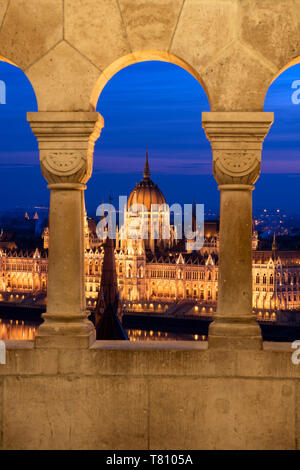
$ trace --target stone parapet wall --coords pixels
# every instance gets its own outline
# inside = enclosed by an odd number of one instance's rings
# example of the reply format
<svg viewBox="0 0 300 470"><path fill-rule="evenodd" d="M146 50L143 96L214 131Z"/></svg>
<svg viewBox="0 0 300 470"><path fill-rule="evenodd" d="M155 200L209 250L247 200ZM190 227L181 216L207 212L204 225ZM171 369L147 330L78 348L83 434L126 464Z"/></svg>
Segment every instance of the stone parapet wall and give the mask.
<svg viewBox="0 0 300 470"><path fill-rule="evenodd" d="M290 345L279 351L280 345L264 345L270 350L219 350L207 349L207 343L177 343L160 345L154 344L126 344L98 342L89 350L34 349L32 342L19 343L7 341L7 364L0 367L0 448L5 449L294 449L298 447L300 428L299 412L300 384L300 366L292 365Z"/></svg>

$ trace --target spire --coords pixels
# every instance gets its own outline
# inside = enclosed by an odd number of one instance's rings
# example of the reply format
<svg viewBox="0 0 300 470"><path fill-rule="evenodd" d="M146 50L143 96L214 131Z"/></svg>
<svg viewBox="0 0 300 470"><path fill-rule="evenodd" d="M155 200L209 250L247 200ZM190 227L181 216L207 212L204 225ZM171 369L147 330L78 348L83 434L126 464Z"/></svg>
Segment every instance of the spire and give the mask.
<svg viewBox="0 0 300 470"><path fill-rule="evenodd" d="M196 204L194 199L193 203L192 214L192 230L195 234L197 226L196 211Z"/></svg>
<svg viewBox="0 0 300 470"><path fill-rule="evenodd" d="M148 160L148 150L146 150L146 157L144 169L143 176L145 179L149 179L150 177L150 170Z"/></svg>
<svg viewBox="0 0 300 470"><path fill-rule="evenodd" d="M273 235L272 251L275 252L277 249L276 238L275 231Z"/></svg>
<svg viewBox="0 0 300 470"><path fill-rule="evenodd" d="M104 256L102 268L101 283L100 290L95 311L96 336L97 340L127 340L128 338L117 316L119 303L119 298L115 260L114 249L114 244L111 238L107 237L104 243Z"/></svg>

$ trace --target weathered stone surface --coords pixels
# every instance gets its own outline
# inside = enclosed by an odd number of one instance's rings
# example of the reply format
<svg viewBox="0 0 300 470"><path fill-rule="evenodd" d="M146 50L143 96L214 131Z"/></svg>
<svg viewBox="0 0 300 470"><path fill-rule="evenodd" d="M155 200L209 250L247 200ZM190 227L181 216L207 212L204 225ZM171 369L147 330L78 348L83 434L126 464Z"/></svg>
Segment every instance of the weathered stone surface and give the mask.
<svg viewBox="0 0 300 470"><path fill-rule="evenodd" d="M61 351L59 355L59 374L67 374L100 375L149 376L159 375L192 376L213 376L221 374L227 376L233 376L235 373L235 352L229 351L176 351L176 349L168 351L162 350L137 351L133 350L111 350L91 349L84 351ZM223 368L226 362L226 369Z"/></svg>
<svg viewBox="0 0 300 470"><path fill-rule="evenodd" d="M295 420L296 423L295 428L295 447L298 451L300 448L300 418L299 420L300 412L300 383L298 380L295 386L296 390L295 409L294 411L296 419ZM300 368L299 365L295 367Z"/></svg>
<svg viewBox="0 0 300 470"><path fill-rule="evenodd" d="M236 364L236 375L242 377L256 377L279 378L300 378L300 366L294 365L292 362L292 354L294 351L290 346L290 351L283 352L275 351L259 351L261 352L253 351L239 351L237 355Z"/></svg>
<svg viewBox="0 0 300 470"><path fill-rule="evenodd" d="M295 407L299 401L298 371L297 366L289 366L290 356L288 352L276 351L191 351L151 350L147 351L105 350L58 351L59 361L55 350L10 349L8 353L8 364L0 367L0 427L3 414L3 449L147 449L149 441L151 448L179 449L290 449L296 446L295 425L299 436L299 412L295 414ZM297 396L294 390L297 384Z"/></svg>
<svg viewBox="0 0 300 470"><path fill-rule="evenodd" d="M206 135L210 142L213 153L213 170L214 176L219 185L246 185L250 186L254 184L259 176L261 164L261 154L263 142L274 120L274 114L270 112L224 112L202 112L202 125L205 130ZM235 309L237 313L241 308L240 304L232 306L232 299L230 302L230 310ZM251 221L247 223L241 224L244 231L251 228ZM250 198L250 204L247 210L252 218L252 204ZM238 193L236 197L238 203L243 196ZM232 231L237 235L239 225ZM232 275L236 280L236 274L239 272L236 266L237 272ZM237 186L231 187L232 190L237 190ZM252 313L252 303L250 302L250 310ZM233 208L234 202L228 206ZM246 189L239 186L239 190ZM250 300L252 299L252 293L250 293ZM241 253L238 249L235 253ZM252 280L250 286L252 291ZM236 192L232 194L232 199ZM239 209L236 213L240 213ZM229 217L229 221L233 223ZM236 236L232 238L240 238Z"/></svg>
<svg viewBox="0 0 300 470"><path fill-rule="evenodd" d="M163 50L168 50L178 19L179 14L183 4L183 0L120 0L120 6L128 37L132 50L152 49Z"/></svg>
<svg viewBox="0 0 300 470"><path fill-rule="evenodd" d="M4 410L3 421L3 444L6 449L135 449L147 448L147 403L148 399L146 384L143 379L97 378L60 377L46 378L19 378L5 378L4 399L7 404Z"/></svg>
<svg viewBox="0 0 300 470"><path fill-rule="evenodd" d="M62 39L63 31L63 9L61 0L44 0L41 5L41 0L12 0L9 5L5 19L0 32L0 54L16 63L20 68L25 69L32 64L58 42Z"/></svg>
<svg viewBox="0 0 300 470"><path fill-rule="evenodd" d="M294 436L294 412L295 384L288 381L229 379L165 379L152 379L150 383L150 449L293 449L295 445Z"/></svg>
<svg viewBox="0 0 300 470"><path fill-rule="evenodd" d="M262 111L267 90L273 78L274 74L270 69L266 67L241 44L236 43L229 48L213 63L206 69L202 76L208 88L209 97L212 111Z"/></svg>
<svg viewBox="0 0 300 470"><path fill-rule="evenodd" d="M104 448L147 448L149 441L152 448L189 448L274 449L295 448L300 439L299 385L300 367L292 364L290 351L224 350L224 343L221 350L159 350L159 344L155 350L102 350L95 347L90 350L21 349L13 346L7 352L7 364L0 367L0 448L58 448L65 449ZM0 33L0 54L24 68L36 91L40 111L88 111L90 102L95 109L101 89L113 75L127 65L145 60L166 60L180 65L206 84L213 111L261 111L268 86L279 69L293 58L300 55L300 42L298 26L300 19L300 0L185 0L182 10L180 0L118 0L65 0L65 27L66 41L62 41L62 0L11 0ZM3 0L0 5L0 26L8 2ZM150 47L161 51L144 51ZM150 442L148 428L149 421L151 430ZM92 90L96 90L91 100Z"/></svg>
<svg viewBox="0 0 300 470"><path fill-rule="evenodd" d="M65 0L65 37L68 41L97 66L102 70L117 58L130 52L128 42L126 35L119 8L116 0L84 0Z"/></svg>
<svg viewBox="0 0 300 470"><path fill-rule="evenodd" d="M205 1L193 0L186 0L183 7L170 51L180 57L191 65L199 72L224 48L234 40L236 36L237 4L235 0L222 1L216 0Z"/></svg>
<svg viewBox="0 0 300 470"><path fill-rule="evenodd" d="M300 1L288 0L279 1L267 0L242 0L240 3L240 8L239 12L241 28L241 38L255 49L261 53L269 60L281 68L294 58L300 55L299 15L300 5Z"/></svg>
<svg viewBox="0 0 300 470"><path fill-rule="evenodd" d="M252 311L252 190L260 172L261 162L261 154L263 141L274 119L273 113L245 112L203 112L202 117L202 122L206 135L210 141L213 153L213 170L214 176L219 185L220 195L220 230L218 300L217 313L209 328L208 346L223 349L262 349L262 343L261 330ZM231 213L239 215L236 217L228 217Z"/></svg>
<svg viewBox="0 0 300 470"><path fill-rule="evenodd" d="M27 375L25 374L33 375L50 374L48 375L56 374L58 369L58 353L54 350L14 349L7 349L6 354L6 364L0 366L0 376L13 375Z"/></svg>
<svg viewBox="0 0 300 470"><path fill-rule="evenodd" d="M40 112L28 113L27 118L39 144L40 162L43 176L50 183L48 187L51 191L49 217L51 221L49 235L51 240L48 261L47 311L43 314L44 323L39 327L35 342L36 347L43 348L88 348L95 340L95 329L93 323L89 321L84 292L84 236L83 231L84 209L84 196L85 184L92 174L94 144L100 134L103 124L103 118L96 112Z"/></svg>
<svg viewBox="0 0 300 470"><path fill-rule="evenodd" d="M4 16L7 10L7 5L8 7L9 0L2 0L1 4L0 5L0 29L4 18Z"/></svg>
<svg viewBox="0 0 300 470"><path fill-rule="evenodd" d="M4 379L0 378L0 449L2 449L3 439L3 431L2 433L3 425L3 380Z"/></svg>
<svg viewBox="0 0 300 470"><path fill-rule="evenodd" d="M89 102L92 89L99 75L99 70L71 46L65 42L62 42L53 49L36 63L28 69L27 75L31 82L37 95L38 105L40 111L89 111Z"/></svg>

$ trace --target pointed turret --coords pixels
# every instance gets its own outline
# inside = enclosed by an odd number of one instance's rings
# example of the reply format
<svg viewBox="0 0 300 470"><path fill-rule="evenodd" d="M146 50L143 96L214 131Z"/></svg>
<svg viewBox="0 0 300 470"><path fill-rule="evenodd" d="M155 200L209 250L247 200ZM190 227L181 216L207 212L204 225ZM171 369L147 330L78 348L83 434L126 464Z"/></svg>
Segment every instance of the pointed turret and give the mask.
<svg viewBox="0 0 300 470"><path fill-rule="evenodd" d="M272 251L276 251L277 249L276 236L274 231L273 238L272 247Z"/></svg>
<svg viewBox="0 0 300 470"><path fill-rule="evenodd" d="M119 304L119 298L114 251L114 245L113 240L107 237L104 243L104 256L102 268L101 284L95 312L96 338L98 340L128 340L128 338L117 315Z"/></svg>
<svg viewBox="0 0 300 470"><path fill-rule="evenodd" d="M148 159L148 150L146 150L146 157L144 169L143 175L144 179L149 179L150 177L150 169Z"/></svg>
<svg viewBox="0 0 300 470"><path fill-rule="evenodd" d="M273 235L272 250L272 258L275 262L276 257L276 253L278 246L277 248L276 239L275 231Z"/></svg>
<svg viewBox="0 0 300 470"><path fill-rule="evenodd" d="M193 203L192 216L192 230L195 234L197 228L197 224L196 221L197 223L196 214L196 204L194 199Z"/></svg>

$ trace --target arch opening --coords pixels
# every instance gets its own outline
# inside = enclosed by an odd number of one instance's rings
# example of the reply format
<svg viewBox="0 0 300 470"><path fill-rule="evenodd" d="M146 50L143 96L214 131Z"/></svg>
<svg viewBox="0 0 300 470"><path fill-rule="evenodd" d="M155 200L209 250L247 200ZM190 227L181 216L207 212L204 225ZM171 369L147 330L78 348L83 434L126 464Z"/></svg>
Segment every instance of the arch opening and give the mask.
<svg viewBox="0 0 300 470"><path fill-rule="evenodd" d="M143 62L156 61L160 61L174 64L182 68L188 72L198 81L205 91L209 102L210 103L209 93L205 84L196 70L185 61L177 56L168 52L155 50L145 50L141 51L136 51L121 57L108 66L101 74L93 89L91 96L90 103L92 110L96 109L99 98L103 89L112 77L123 69L131 65Z"/></svg>
<svg viewBox="0 0 300 470"><path fill-rule="evenodd" d="M93 105L103 116L105 124L100 138L96 143L94 155L94 171L86 192L86 206L88 214L95 215L95 207L90 211L92 205L113 196L113 205L120 210L118 198L120 194L128 197L127 201L145 204L147 219L150 202L172 205L175 201L192 205L194 198L198 204L206 201L208 193L214 192L217 208L219 204L219 195L212 171L211 147L201 126L202 111L210 111L209 100L200 79L185 66L168 58L143 55L138 62L134 56L113 66L110 81L106 75L98 83ZM218 226L214 222L207 232L207 245L202 253L186 249L185 240L176 240L175 232L171 230L170 244L144 245L124 235L120 227L115 243L116 266L122 302L128 310L163 312L179 299L192 302L191 309L196 312L193 305L208 303L215 304L217 298L216 267L212 260L212 274L208 282L210 286L201 297L199 289L194 287L200 265L204 266L208 256L214 260L217 248L217 234L211 235L212 229ZM202 179L209 179L209 183L201 184ZM150 256L156 257L151 264ZM190 288L185 288L186 279ZM130 232L131 226L124 225ZM213 215L218 218L217 209Z"/></svg>
<svg viewBox="0 0 300 470"><path fill-rule="evenodd" d="M101 167L102 173L114 173L116 178L112 186L122 188L122 194L127 194L143 172L147 147L152 175L159 179L165 179L164 175L187 174L191 176L209 174L211 178L208 184L203 186L203 195L210 190L214 191L218 202L216 186L212 176L212 162L210 145L201 126L202 111L210 111L209 101L204 89L197 79L182 67L164 60L145 60L124 67L107 82L100 95L96 108L104 118L105 124L100 138L96 143L94 155L94 173L88 185L87 200L91 202L91 192L94 188L95 179ZM107 199L108 192L113 188L108 188L107 179L103 183L107 194L101 194L101 198ZM190 196L184 202L188 203L199 196L197 190L194 195ZM168 202L176 201L175 192L170 196L168 194ZM128 180L126 191L124 185L125 173ZM180 184L174 178L173 182L179 190ZM169 180L163 182L164 185L173 183ZM159 158L162 166L158 167ZM182 172L178 169L182 165Z"/></svg>
<svg viewBox="0 0 300 470"><path fill-rule="evenodd" d="M23 70L6 58L0 57L0 138L1 142L0 155L0 165L2 177L2 184L0 190L0 210L13 209L17 206L30 204L34 201L38 204L42 201L39 195L43 193L44 201L48 200L48 194L44 186L43 179L40 172L37 140L33 134L27 119L27 111L38 111L37 98L33 87ZM17 186L18 192L14 190Z"/></svg>
<svg viewBox="0 0 300 470"><path fill-rule="evenodd" d="M296 214L297 209L298 187L297 181L300 173L300 160L299 156L300 140L299 124L300 116L300 56L289 62L274 78L268 89L265 99L264 106L264 111L270 111L274 112L274 122L264 142L262 157L262 176L257 183L257 188L254 195L254 202L257 207L259 198L261 200L260 209L267 209L267 206L277 205L274 209L279 209L279 214L283 209L287 212ZM280 193L278 190L279 186L281 189Z"/></svg>

